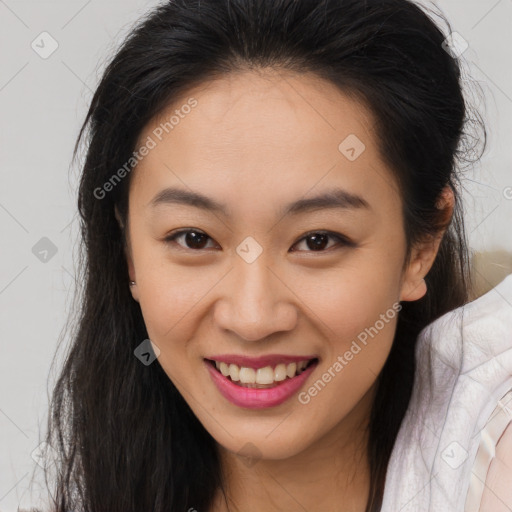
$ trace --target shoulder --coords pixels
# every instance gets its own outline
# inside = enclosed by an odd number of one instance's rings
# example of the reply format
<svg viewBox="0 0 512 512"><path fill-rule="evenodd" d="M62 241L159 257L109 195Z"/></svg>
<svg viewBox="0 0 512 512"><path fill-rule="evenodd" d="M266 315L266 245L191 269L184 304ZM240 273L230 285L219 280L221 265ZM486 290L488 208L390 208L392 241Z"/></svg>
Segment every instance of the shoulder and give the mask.
<svg viewBox="0 0 512 512"><path fill-rule="evenodd" d="M420 333L418 337L417 358L419 364L435 364L448 365L464 374L468 370L485 364L502 355L508 360L512 351L512 273L486 293L473 300L447 312L426 326Z"/></svg>

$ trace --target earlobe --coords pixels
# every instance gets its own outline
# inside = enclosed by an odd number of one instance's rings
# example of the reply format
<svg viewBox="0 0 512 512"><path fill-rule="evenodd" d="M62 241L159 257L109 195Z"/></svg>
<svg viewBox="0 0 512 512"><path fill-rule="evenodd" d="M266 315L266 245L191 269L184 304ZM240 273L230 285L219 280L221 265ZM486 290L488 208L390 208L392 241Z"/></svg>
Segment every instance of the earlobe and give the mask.
<svg viewBox="0 0 512 512"><path fill-rule="evenodd" d="M436 208L442 212L442 217L441 222L442 228L436 236L428 235L422 242L417 245L413 251L413 255L406 271L400 296L400 301L413 301L423 298L427 292L427 285L424 278L428 273L433 265L446 230L451 220L453 212L455 197L451 188L447 184L440 194L436 203Z"/></svg>
<svg viewBox="0 0 512 512"><path fill-rule="evenodd" d="M422 278L418 281L409 283L408 285L408 289L406 292L402 292L400 297L400 301L415 301L420 299L425 296L427 290L427 286L424 278Z"/></svg>
<svg viewBox="0 0 512 512"><path fill-rule="evenodd" d="M129 287L133 298L138 302L139 302L139 296L138 289L135 277L135 274L133 262L130 255L129 256L128 251L125 251L128 253L126 254L127 260L128 270L130 282L129 280Z"/></svg>
<svg viewBox="0 0 512 512"><path fill-rule="evenodd" d="M139 296L136 282L135 281L131 281L130 284L130 289L133 299L137 302L139 302Z"/></svg>
<svg viewBox="0 0 512 512"><path fill-rule="evenodd" d="M129 285L132 296L138 303L139 299L138 291L135 279L135 272L133 263L128 245L125 243L124 251L127 264L128 268L129 280L130 280ZM115 216L117 220L122 231L124 231L124 224L116 204L114 207Z"/></svg>
<svg viewBox="0 0 512 512"><path fill-rule="evenodd" d="M424 278L430 269L431 265L435 258L436 250L424 246L422 249L414 251L415 255L406 272L406 273L400 296L400 301L413 301L421 299L427 292L427 286Z"/></svg>
<svg viewBox="0 0 512 512"><path fill-rule="evenodd" d="M125 252L126 254L127 264L128 268L129 280L129 287L133 298L138 302L139 300L138 288L136 282L134 266L130 253L130 252L127 248Z"/></svg>

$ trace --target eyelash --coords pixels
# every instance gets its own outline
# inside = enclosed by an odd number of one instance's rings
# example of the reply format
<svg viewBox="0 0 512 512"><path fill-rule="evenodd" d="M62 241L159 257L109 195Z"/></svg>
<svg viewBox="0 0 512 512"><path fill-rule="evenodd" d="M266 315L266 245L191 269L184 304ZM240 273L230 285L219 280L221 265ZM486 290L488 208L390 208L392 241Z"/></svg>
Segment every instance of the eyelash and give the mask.
<svg viewBox="0 0 512 512"><path fill-rule="evenodd" d="M316 231L311 231L306 234L293 245L295 245L313 235L326 235L338 241L343 246L350 247L354 247L357 245L342 234L341 234L323 230L318 230ZM164 241L169 244L174 243L176 244L175 240L182 235L193 232L204 235L211 240L214 240L202 231L197 229L182 229L165 238ZM177 244L180 248L186 251L199 252L207 249L194 249L181 246ZM316 251L311 250L301 251L292 251L295 252L315 252L317 253L328 252L333 248Z"/></svg>

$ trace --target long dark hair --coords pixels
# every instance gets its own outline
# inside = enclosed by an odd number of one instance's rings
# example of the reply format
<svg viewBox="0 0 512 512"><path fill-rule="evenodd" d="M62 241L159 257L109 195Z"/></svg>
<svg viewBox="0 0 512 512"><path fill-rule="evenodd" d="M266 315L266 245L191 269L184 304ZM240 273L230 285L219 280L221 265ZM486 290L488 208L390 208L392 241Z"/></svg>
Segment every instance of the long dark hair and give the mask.
<svg viewBox="0 0 512 512"><path fill-rule="evenodd" d="M116 205L126 226L129 175L100 198L96 192L131 158L143 127L171 102L201 82L236 71L268 67L302 73L311 72L334 83L342 92L365 102L377 120L375 134L383 160L394 170L403 200L403 213L408 252L414 243L444 226L436 202L446 184L455 192L455 209L436 259L426 278L428 292L420 301L402 303L393 346L380 375L370 420L368 453L371 471L371 485L366 512L375 512L381 509L387 464L413 389L415 344L420 331L437 317L469 301L471 280L460 190L463 166L486 139L484 125L463 94L461 60L442 44L452 28L443 16L406 0L175 0L163 2L139 22L108 65L94 95L76 144L74 157L87 134L87 149L78 193L81 239L76 300L79 312L51 400L46 441L57 453L53 498L55 512L148 512L210 510L215 492L223 487L216 443L195 416L159 364L143 365L134 355L134 349L148 336L139 306L129 292L124 233L113 214ZM483 138L466 136L475 123L483 129ZM443 33L433 19L437 15L449 29Z"/></svg>

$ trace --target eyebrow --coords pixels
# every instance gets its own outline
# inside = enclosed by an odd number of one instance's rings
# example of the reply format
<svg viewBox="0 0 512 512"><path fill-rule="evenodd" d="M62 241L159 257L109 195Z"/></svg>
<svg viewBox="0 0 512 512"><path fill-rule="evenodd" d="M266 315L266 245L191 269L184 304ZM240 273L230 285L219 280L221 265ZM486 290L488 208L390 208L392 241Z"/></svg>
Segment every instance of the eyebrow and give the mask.
<svg viewBox="0 0 512 512"><path fill-rule="evenodd" d="M294 215L317 210L328 209L366 209L371 210L370 204L362 197L340 188L334 188L314 197L305 199L300 199L285 206L281 212L281 216ZM178 188L169 187L160 191L147 205L153 208L162 205L180 204L190 206L204 210L221 214L226 217L230 216L229 210L226 205L222 204L211 198L199 193Z"/></svg>

